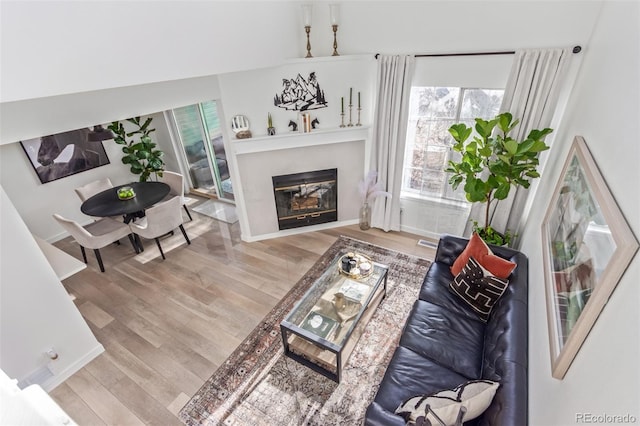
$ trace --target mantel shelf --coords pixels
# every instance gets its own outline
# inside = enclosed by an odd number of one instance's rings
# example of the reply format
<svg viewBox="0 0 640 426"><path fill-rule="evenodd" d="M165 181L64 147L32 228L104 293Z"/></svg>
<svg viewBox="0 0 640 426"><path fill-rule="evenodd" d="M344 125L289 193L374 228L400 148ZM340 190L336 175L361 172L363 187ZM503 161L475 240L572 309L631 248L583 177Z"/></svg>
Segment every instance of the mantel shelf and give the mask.
<svg viewBox="0 0 640 426"><path fill-rule="evenodd" d="M297 132L292 132L284 134L278 134L271 136L263 136L245 139L237 139L233 141L233 146L236 154L239 155L262 152L302 147L347 142L357 140L367 140L369 133L369 126L356 126L352 127L338 128L326 130L315 130L307 133Z"/></svg>

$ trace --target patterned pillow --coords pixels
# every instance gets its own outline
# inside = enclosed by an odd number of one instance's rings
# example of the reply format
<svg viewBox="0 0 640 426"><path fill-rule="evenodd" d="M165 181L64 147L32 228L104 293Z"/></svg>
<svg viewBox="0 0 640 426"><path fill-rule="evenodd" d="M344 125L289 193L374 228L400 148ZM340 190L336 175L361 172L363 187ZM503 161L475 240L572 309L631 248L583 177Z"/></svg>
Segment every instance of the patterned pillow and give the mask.
<svg viewBox="0 0 640 426"><path fill-rule="evenodd" d="M490 405L500 383L487 380L473 380L458 386L451 390L443 390L432 394L415 396L405 401L396 409L395 413L403 417L408 425L441 425L440 421L447 425L454 425L463 406L465 410L462 420L464 422L474 419L482 414ZM426 412L427 404L434 413ZM441 420L436 419L433 413Z"/></svg>
<svg viewBox="0 0 640 426"><path fill-rule="evenodd" d="M492 276L471 256L468 262L450 284L450 289L455 293L473 309L484 322L488 321L491 310L506 289L508 284L508 280Z"/></svg>

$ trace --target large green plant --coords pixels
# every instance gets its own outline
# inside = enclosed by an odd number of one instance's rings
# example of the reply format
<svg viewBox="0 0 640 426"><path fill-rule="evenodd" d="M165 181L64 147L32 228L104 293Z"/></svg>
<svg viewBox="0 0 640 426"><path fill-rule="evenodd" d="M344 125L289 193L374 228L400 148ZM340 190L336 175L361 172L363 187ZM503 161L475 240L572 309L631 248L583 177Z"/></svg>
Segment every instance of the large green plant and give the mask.
<svg viewBox="0 0 640 426"><path fill-rule="evenodd" d="M140 175L139 180L143 182L147 181L152 173L157 176L161 176L165 166L163 158L163 153L152 140L149 134L156 130L150 127L152 121L152 117L148 117L142 124L139 116L125 120L135 126L134 130L127 132L122 122L118 121L113 122L107 127L116 135L114 139L117 144L122 145L123 156L121 160L123 163L130 166L130 170L133 174Z"/></svg>
<svg viewBox="0 0 640 426"><path fill-rule="evenodd" d="M460 161L449 161L446 171L452 173L449 182L455 190L463 182L467 201L486 203L484 226L480 227L475 221L474 227L486 241L498 244L509 244L491 227L490 218L491 203L506 199L512 187L521 186L528 189L531 180L540 176L537 170L539 163L539 153L549 148L542 139L553 130L549 128L531 130L527 138L519 142L508 135L520 121L514 120L511 113L505 112L488 121L480 118L475 119L475 129L477 134L467 142L474 129L462 123L452 125L449 130L455 141L453 149L461 154ZM510 240L510 233L506 232L506 238Z"/></svg>

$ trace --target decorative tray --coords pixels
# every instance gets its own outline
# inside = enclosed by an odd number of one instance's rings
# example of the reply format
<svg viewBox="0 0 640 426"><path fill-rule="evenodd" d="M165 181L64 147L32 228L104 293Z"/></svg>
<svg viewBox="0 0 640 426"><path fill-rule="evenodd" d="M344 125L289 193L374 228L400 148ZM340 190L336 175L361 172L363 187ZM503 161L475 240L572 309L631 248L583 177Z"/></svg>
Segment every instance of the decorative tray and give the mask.
<svg viewBox="0 0 640 426"><path fill-rule="evenodd" d="M338 262L338 266L339 272L352 278L357 279L368 277L373 272L373 262L368 256L351 252L350 252L341 256Z"/></svg>

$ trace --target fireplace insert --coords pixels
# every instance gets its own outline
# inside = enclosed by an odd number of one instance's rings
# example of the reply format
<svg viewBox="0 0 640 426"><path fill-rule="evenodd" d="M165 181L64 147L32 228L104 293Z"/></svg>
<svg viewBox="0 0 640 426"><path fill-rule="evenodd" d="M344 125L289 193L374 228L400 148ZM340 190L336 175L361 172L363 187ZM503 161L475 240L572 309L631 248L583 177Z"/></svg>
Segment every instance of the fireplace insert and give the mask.
<svg viewBox="0 0 640 426"><path fill-rule="evenodd" d="M281 230L330 222L337 221L337 169L334 168L272 177L278 221L279 229Z"/></svg>

